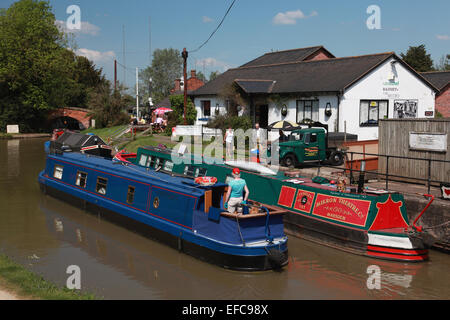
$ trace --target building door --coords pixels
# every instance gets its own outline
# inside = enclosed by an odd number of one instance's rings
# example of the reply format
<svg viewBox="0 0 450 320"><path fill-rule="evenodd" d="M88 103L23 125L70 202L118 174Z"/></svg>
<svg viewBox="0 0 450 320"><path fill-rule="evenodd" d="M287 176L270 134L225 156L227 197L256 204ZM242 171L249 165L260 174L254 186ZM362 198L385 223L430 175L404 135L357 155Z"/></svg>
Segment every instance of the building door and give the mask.
<svg viewBox="0 0 450 320"><path fill-rule="evenodd" d="M260 127L266 129L268 126L268 105L260 105L255 108L255 123L259 123Z"/></svg>

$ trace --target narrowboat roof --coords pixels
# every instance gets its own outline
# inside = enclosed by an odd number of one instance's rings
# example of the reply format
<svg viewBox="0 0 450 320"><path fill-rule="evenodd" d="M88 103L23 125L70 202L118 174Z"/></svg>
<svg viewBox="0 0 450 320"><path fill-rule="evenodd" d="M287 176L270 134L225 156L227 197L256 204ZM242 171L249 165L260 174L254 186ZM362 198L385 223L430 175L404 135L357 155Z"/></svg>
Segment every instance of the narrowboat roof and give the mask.
<svg viewBox="0 0 450 320"><path fill-rule="evenodd" d="M205 187L195 184L191 179L178 176L173 176L163 172L157 172L153 170L147 170L146 168L131 164L124 165L120 162L116 162L100 157L73 152L67 152L60 156L55 156L56 160L64 161L64 157L76 165L85 166L89 169L99 170L104 169L106 174L118 175L118 173L128 178L139 180L136 182L145 183L150 183L170 187L173 189L179 189L183 194L187 192L195 196L199 196L203 195ZM226 185L221 183L217 183L214 186Z"/></svg>

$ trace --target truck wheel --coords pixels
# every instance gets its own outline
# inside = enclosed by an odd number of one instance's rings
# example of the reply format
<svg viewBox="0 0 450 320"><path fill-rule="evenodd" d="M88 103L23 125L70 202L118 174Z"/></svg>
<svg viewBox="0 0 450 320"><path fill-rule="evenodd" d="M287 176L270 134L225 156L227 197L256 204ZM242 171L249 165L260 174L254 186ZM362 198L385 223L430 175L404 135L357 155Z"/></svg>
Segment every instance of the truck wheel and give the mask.
<svg viewBox="0 0 450 320"><path fill-rule="evenodd" d="M297 163L296 158L294 155L288 155L283 158L283 162L284 166L291 168L293 168L295 167Z"/></svg>
<svg viewBox="0 0 450 320"><path fill-rule="evenodd" d="M343 153L338 151L333 151L335 152L332 152L329 158L329 161L331 165L335 166L339 166L343 164L344 162L344 157Z"/></svg>

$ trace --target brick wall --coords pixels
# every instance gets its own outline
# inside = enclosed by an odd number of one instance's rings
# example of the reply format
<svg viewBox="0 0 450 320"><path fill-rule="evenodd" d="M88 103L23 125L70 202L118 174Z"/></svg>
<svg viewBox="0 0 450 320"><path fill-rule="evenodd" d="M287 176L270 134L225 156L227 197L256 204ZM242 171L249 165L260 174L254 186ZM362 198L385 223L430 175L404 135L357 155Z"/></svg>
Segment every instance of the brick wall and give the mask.
<svg viewBox="0 0 450 320"><path fill-rule="evenodd" d="M306 59L305 59L306 61L319 60L323 60L333 58L327 54L327 53L322 50L320 50L312 55Z"/></svg>
<svg viewBox="0 0 450 320"><path fill-rule="evenodd" d="M436 98L435 105L435 110L439 112L445 117L450 117L450 83Z"/></svg>

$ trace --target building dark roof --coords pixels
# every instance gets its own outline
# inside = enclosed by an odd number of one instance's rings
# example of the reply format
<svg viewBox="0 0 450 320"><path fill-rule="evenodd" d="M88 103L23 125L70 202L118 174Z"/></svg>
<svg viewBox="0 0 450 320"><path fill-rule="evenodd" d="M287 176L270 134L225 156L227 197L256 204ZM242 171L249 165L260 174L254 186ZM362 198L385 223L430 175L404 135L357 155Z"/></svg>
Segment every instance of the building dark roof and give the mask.
<svg viewBox="0 0 450 320"><path fill-rule="evenodd" d="M297 62L304 61L321 50L331 58L335 57L326 49L322 46L315 46L313 47L303 48L271 52L267 53L241 66L242 67L257 66L275 64L290 62Z"/></svg>
<svg viewBox="0 0 450 320"><path fill-rule="evenodd" d="M334 92L341 91L375 67L393 55L393 52L355 57L339 58L301 62L295 62L253 67L242 67L234 69L230 69L194 92L193 95L212 95L220 93L222 89L236 80L243 81L243 79L275 81L271 93L317 92Z"/></svg>
<svg viewBox="0 0 450 320"><path fill-rule="evenodd" d="M450 82L450 71L438 71L436 72L422 72L421 74L425 79L431 83L440 91L444 89Z"/></svg>
<svg viewBox="0 0 450 320"><path fill-rule="evenodd" d="M247 93L271 93L274 86L276 82L271 80L256 80L246 79L242 80L240 79L236 79L235 82Z"/></svg>
<svg viewBox="0 0 450 320"><path fill-rule="evenodd" d="M235 81L246 93L302 93L325 92L342 92L358 81L374 69L390 58L394 58L412 72L417 74L418 78L436 91L438 91L434 86L404 62L392 52L383 53L359 56L283 63L269 65L241 67L233 69L230 69L205 85L192 93L193 96L204 95L213 95L220 94L223 89ZM268 92L269 83L273 84Z"/></svg>

